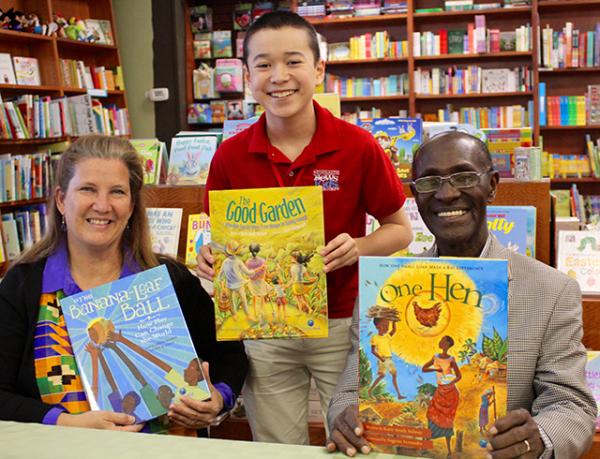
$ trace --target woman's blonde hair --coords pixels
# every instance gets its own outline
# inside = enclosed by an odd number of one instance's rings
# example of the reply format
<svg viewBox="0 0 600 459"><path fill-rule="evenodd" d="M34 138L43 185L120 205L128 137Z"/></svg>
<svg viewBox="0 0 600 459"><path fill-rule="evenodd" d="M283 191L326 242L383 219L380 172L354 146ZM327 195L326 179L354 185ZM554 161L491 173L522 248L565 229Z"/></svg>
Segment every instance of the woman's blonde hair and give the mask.
<svg viewBox="0 0 600 459"><path fill-rule="evenodd" d="M122 161L128 169L131 199L133 206L133 211L122 239L123 247L128 247L130 251L123 251L130 254L143 270L159 265L159 261L152 251L150 235L145 207L143 201L141 190L143 185L143 167L140 157L128 139L101 135L87 135L79 138L68 147L61 155L56 168L54 187L58 187L65 193L79 163L89 159L117 159ZM52 191L48 204L48 221L46 233L42 239L19 257L15 263L22 263L35 262L52 254L62 242L66 240L66 234L61 224L62 216L57 207L55 197L55 190Z"/></svg>

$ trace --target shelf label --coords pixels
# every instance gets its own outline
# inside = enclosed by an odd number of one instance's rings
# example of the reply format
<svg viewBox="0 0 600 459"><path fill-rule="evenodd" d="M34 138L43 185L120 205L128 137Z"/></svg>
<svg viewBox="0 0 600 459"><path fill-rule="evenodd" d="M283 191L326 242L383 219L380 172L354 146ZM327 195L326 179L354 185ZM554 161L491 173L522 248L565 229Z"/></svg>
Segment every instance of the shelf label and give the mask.
<svg viewBox="0 0 600 459"><path fill-rule="evenodd" d="M87 91L88 95L92 96L93 97L107 97L107 90L105 89L88 89Z"/></svg>

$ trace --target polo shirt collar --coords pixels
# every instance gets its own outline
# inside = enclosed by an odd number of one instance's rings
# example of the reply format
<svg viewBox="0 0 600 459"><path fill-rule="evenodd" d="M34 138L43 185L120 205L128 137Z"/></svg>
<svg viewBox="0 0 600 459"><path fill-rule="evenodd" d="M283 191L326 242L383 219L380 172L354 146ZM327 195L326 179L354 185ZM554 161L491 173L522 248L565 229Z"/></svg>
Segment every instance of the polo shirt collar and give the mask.
<svg viewBox="0 0 600 459"><path fill-rule="evenodd" d="M310 143L296 160L295 163L299 165L306 164L313 162L315 157L324 154L332 152L340 149L341 145L336 124L337 119L330 111L321 107L316 101L312 101L316 117L316 129ZM274 148L271 144L267 135L266 126L266 113L263 113L259 119L251 128L253 130L249 145L248 152L253 153L268 154L270 150Z"/></svg>
<svg viewBox="0 0 600 459"><path fill-rule="evenodd" d="M61 289L66 297L81 292L81 290L74 280L69 269L68 250L64 239L52 254L48 258L43 272L42 281L42 293L53 293ZM124 257L126 261L123 265L120 277L121 278L140 272L141 268L131 253L130 249L126 247Z"/></svg>

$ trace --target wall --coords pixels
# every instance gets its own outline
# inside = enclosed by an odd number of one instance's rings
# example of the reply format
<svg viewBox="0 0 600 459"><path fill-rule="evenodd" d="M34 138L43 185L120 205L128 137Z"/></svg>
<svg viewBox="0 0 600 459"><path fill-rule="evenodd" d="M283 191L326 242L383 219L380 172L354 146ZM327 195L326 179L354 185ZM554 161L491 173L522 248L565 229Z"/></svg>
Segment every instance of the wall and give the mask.
<svg viewBox="0 0 600 459"><path fill-rule="evenodd" d="M145 98L145 92L154 87L154 58L153 43L154 37L152 15L152 0L113 0L113 6L117 30L118 41L125 82L127 101L132 131L132 138L151 138L156 137L156 123L154 103Z"/></svg>

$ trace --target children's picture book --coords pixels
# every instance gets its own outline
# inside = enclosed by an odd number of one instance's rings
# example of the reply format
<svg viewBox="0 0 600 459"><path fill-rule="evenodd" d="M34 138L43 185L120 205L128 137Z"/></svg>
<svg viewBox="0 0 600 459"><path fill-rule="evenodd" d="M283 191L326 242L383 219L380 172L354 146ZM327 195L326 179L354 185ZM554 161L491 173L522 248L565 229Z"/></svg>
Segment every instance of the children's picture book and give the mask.
<svg viewBox="0 0 600 459"><path fill-rule="evenodd" d="M0 84L16 84L16 80L11 57L9 53L0 53Z"/></svg>
<svg viewBox="0 0 600 459"><path fill-rule="evenodd" d="M214 77L216 90L220 93L243 92L243 65L241 59L230 58L232 59L217 59L215 65L215 72ZM241 110L241 103L240 105L240 112Z"/></svg>
<svg viewBox="0 0 600 459"><path fill-rule="evenodd" d="M166 169L167 155L165 143L160 141L157 139L133 139L130 141L142 158L144 173L144 184L153 185L157 185L160 183L161 173L166 175Z"/></svg>
<svg viewBox="0 0 600 459"><path fill-rule="evenodd" d="M167 268L162 265L68 297L59 298L72 346L85 390L92 410L106 410L125 413L135 416L137 424L167 413L170 404L177 401L183 395L199 400L205 400L211 395L192 342Z"/></svg>
<svg viewBox="0 0 600 459"><path fill-rule="evenodd" d="M213 57L218 58L228 58L233 57L231 30L217 30L212 32L212 53Z"/></svg>
<svg viewBox="0 0 600 459"><path fill-rule="evenodd" d="M13 56L14 72L15 72L17 84L22 85L30 85L37 86L41 85L41 82L39 66L37 58Z"/></svg>
<svg viewBox="0 0 600 459"><path fill-rule="evenodd" d="M172 185L202 185L206 184L210 163L216 151L218 140L216 135L200 135L198 136L176 137L172 139L167 182Z"/></svg>
<svg viewBox="0 0 600 459"><path fill-rule="evenodd" d="M557 268L567 274L578 282L583 294L600 294L600 231L559 231L558 241Z"/></svg>
<svg viewBox="0 0 600 459"><path fill-rule="evenodd" d="M378 452L433 458L459 457L467 459L482 457L486 452L488 430L495 421L506 414L507 404L508 269L506 260L442 258L361 257L359 261L360 348L359 353L359 416L364 425L364 436Z"/></svg>
<svg viewBox="0 0 600 459"><path fill-rule="evenodd" d="M111 24L109 20L90 19L86 19L85 24L88 29L88 31L92 33L95 38L95 43L100 44L113 45L114 43L112 32Z"/></svg>
<svg viewBox="0 0 600 459"><path fill-rule="evenodd" d="M592 392L597 404L600 404L600 351L587 350L587 360L585 373L587 385ZM596 431L600 430L600 416L598 416L596 424Z"/></svg>
<svg viewBox="0 0 600 459"><path fill-rule="evenodd" d="M257 121L260 117L254 117L244 120L235 120L229 119L224 121L223 128L223 140L227 140L227 139L232 137L243 131L249 127Z"/></svg>
<svg viewBox="0 0 600 459"><path fill-rule="evenodd" d="M488 229L506 247L516 252L535 258L536 228L536 208L532 206L487 206L487 221Z"/></svg>
<svg viewBox="0 0 600 459"><path fill-rule="evenodd" d="M387 118L360 119L358 125L371 132L393 164L399 176L403 181L407 181L411 180L411 169L413 154L421 143L423 138L422 120L417 118L398 118L393 117Z"/></svg>
<svg viewBox="0 0 600 459"><path fill-rule="evenodd" d="M322 187L301 187L209 191L212 252L215 260L214 296L217 340L228 340L272 338L315 338L328 336L326 276L323 271L323 261L318 251L324 246L324 235Z"/></svg>
<svg viewBox="0 0 600 459"><path fill-rule="evenodd" d="M413 239L407 248L400 251L397 255L410 256L416 256L421 254L430 249L433 245L435 241L435 237L428 229L420 215L414 198L407 198L403 207L411 223L413 234Z"/></svg>
<svg viewBox="0 0 600 459"><path fill-rule="evenodd" d="M189 214L188 219L185 262L187 266L194 267L197 265L197 256L201 246L209 244L211 240L210 221L209 216L205 213L198 214Z"/></svg>
<svg viewBox="0 0 600 459"><path fill-rule="evenodd" d="M146 209L151 236L153 252L177 257L179 239L183 209L181 208L154 208L148 207Z"/></svg>

